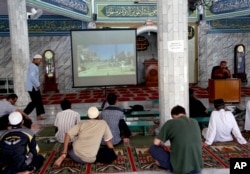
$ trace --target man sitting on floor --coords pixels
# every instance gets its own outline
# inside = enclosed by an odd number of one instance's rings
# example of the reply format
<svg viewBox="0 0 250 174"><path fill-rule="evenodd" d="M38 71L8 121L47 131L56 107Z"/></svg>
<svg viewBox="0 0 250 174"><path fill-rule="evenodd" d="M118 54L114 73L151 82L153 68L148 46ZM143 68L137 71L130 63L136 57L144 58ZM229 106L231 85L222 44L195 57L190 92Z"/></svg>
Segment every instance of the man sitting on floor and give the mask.
<svg viewBox="0 0 250 174"><path fill-rule="evenodd" d="M18 109L15 105L16 101L17 103L18 96L15 94L9 94L6 99L4 99L0 100L0 124L1 122L0 130L6 130L9 124L8 118L9 114L15 111L20 112L23 116L24 122L24 126L28 128L34 127L35 128L40 128L41 126L36 124L32 124L32 121L30 117L20 109Z"/></svg>
<svg viewBox="0 0 250 174"><path fill-rule="evenodd" d="M55 119L54 126L56 126L56 131L55 138L58 142L63 143L64 141L65 135L67 131L75 125L79 123L80 121L80 114L76 112L71 109L71 103L69 100L65 99L61 101L61 104L60 104L63 111L58 112Z"/></svg>
<svg viewBox="0 0 250 174"><path fill-rule="evenodd" d="M207 109L200 100L199 100L194 97L194 93L193 89L189 88L189 105L190 117L206 117L210 115Z"/></svg>
<svg viewBox="0 0 250 174"><path fill-rule="evenodd" d="M35 138L35 134L30 130L26 128L22 128L23 120L23 116L18 112L14 112L9 115L8 119L11 125L11 129L7 130L1 135L0 144L1 153L0 156L0 165L1 169L0 173L2 172L5 174L15 174L19 172L29 173L33 173L36 171L42 166L44 159L43 155L38 154L39 150L38 144L36 142Z"/></svg>
<svg viewBox="0 0 250 174"><path fill-rule="evenodd" d="M90 119L82 121L78 124L73 127L66 133L64 141L64 147L59 158L55 161L54 166L59 167L68 154L71 159L78 163L82 164L98 162L105 163L110 163L115 160L117 156L114 151L112 142L111 140L113 137L108 125L104 120L99 120L99 110L95 107L89 107L87 114ZM100 148L100 145L103 138L106 143L107 147ZM70 139L76 137L77 135L77 139L69 146Z"/></svg>
<svg viewBox="0 0 250 174"><path fill-rule="evenodd" d="M113 93L109 93L107 97L107 101L109 105L102 111L100 115L100 119L102 119L106 121L110 128L113 135L112 143L115 145L117 145L123 142L125 143L129 143L129 137L131 136L131 132L128 127L124 119L125 119L125 116L123 110L117 106L118 104L117 100L117 96ZM105 143L103 140L102 142L103 146Z"/></svg>
<svg viewBox="0 0 250 174"><path fill-rule="evenodd" d="M234 116L231 112L232 111L225 111L225 104L223 99L217 99L215 100L214 101L214 106L216 110L212 112L210 119L208 128L204 128L202 131L202 134L205 139L205 141L204 145L210 145L214 142L222 142L233 141L233 138L232 133L234 136L240 144L246 144L247 142L241 133Z"/></svg>
<svg viewBox="0 0 250 174"><path fill-rule="evenodd" d="M154 144L150 147L149 151L153 158L156 160L156 164L165 169L170 171L174 173L179 173L183 174L192 173L199 174L203 168L202 149L202 144L201 133L197 122L193 119L187 117L185 109L181 106L177 106L173 107L171 111L171 115L173 119L168 120L161 128L159 133L154 140ZM170 150L164 143L169 140L171 144Z"/></svg>

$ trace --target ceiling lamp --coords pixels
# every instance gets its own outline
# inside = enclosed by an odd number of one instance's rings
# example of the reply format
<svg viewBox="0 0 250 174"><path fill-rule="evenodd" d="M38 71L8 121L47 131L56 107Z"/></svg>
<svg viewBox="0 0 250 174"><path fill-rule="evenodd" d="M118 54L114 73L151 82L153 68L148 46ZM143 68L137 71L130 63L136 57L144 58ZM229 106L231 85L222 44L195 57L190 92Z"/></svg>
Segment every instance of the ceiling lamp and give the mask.
<svg viewBox="0 0 250 174"><path fill-rule="evenodd" d="M195 11L197 7L202 6L202 8L208 7L212 6L213 3L219 0L188 0L188 7L189 11L193 12L194 11Z"/></svg>

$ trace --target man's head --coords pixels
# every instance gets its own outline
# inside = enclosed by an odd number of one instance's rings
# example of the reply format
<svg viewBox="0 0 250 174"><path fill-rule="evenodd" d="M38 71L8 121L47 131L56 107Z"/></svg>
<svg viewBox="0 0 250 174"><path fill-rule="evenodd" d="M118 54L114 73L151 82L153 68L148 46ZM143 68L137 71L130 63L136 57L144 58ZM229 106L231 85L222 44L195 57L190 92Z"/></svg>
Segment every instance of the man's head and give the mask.
<svg viewBox="0 0 250 174"><path fill-rule="evenodd" d="M43 57L39 54L37 54L33 57L33 61L32 61L35 65L39 66L41 62L42 58Z"/></svg>
<svg viewBox="0 0 250 174"><path fill-rule="evenodd" d="M215 99L214 102L214 106L216 109L217 110L224 109L225 107L225 103L223 99Z"/></svg>
<svg viewBox="0 0 250 174"><path fill-rule="evenodd" d="M61 109L64 110L71 109L71 102L67 99L63 99L60 104L61 105Z"/></svg>
<svg viewBox="0 0 250 174"><path fill-rule="evenodd" d="M225 69L227 66L227 62L225 61L221 61L220 63L220 67L223 69Z"/></svg>
<svg viewBox="0 0 250 174"><path fill-rule="evenodd" d="M16 101L17 101L18 97L17 95L13 93L14 94L9 94L7 97L7 101L8 101L13 105L15 105Z"/></svg>
<svg viewBox="0 0 250 174"><path fill-rule="evenodd" d="M181 106L177 105L178 106L174 106L171 111L171 116L174 118L176 118L180 116L186 115L186 113L185 109Z"/></svg>
<svg viewBox="0 0 250 174"><path fill-rule="evenodd" d="M96 108L98 107L92 106L88 109L87 114L90 119L94 119L98 118L99 114L99 110Z"/></svg>
<svg viewBox="0 0 250 174"><path fill-rule="evenodd" d="M10 125L15 126L21 124L23 120L23 117L20 112L12 112L9 116L8 118L9 120Z"/></svg>
<svg viewBox="0 0 250 174"><path fill-rule="evenodd" d="M109 93L107 97L107 101L109 105L115 105L115 104L117 100L117 96L113 93Z"/></svg>

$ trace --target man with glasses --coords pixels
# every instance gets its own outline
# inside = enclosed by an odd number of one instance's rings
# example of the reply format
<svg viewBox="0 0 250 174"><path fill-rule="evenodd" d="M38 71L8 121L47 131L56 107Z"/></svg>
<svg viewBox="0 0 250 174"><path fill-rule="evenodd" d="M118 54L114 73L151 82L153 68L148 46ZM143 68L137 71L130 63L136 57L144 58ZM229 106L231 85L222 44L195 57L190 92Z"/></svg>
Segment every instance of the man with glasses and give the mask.
<svg viewBox="0 0 250 174"><path fill-rule="evenodd" d="M17 102L18 96L15 94L9 94L6 99L4 99L0 100L0 130L4 130L8 128L9 123L8 118L9 114L15 111L20 112L23 116L24 122L24 126L28 128L31 128L32 122L31 118L20 109L19 109L15 106L16 100Z"/></svg>

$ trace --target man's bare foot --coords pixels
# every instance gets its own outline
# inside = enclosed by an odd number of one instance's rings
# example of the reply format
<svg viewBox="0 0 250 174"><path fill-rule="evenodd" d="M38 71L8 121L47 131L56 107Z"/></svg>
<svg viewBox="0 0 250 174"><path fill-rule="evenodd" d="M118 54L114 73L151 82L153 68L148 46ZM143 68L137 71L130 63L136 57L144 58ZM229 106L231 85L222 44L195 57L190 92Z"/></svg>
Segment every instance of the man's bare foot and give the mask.
<svg viewBox="0 0 250 174"><path fill-rule="evenodd" d="M66 154L61 154L59 158L55 161L53 166L56 168L60 167L61 164L64 160L66 158Z"/></svg>
<svg viewBox="0 0 250 174"><path fill-rule="evenodd" d="M37 115L37 120L45 120L46 118L40 115L38 117Z"/></svg>
<svg viewBox="0 0 250 174"><path fill-rule="evenodd" d="M42 125L33 123L31 126L32 129L41 129L42 127Z"/></svg>

